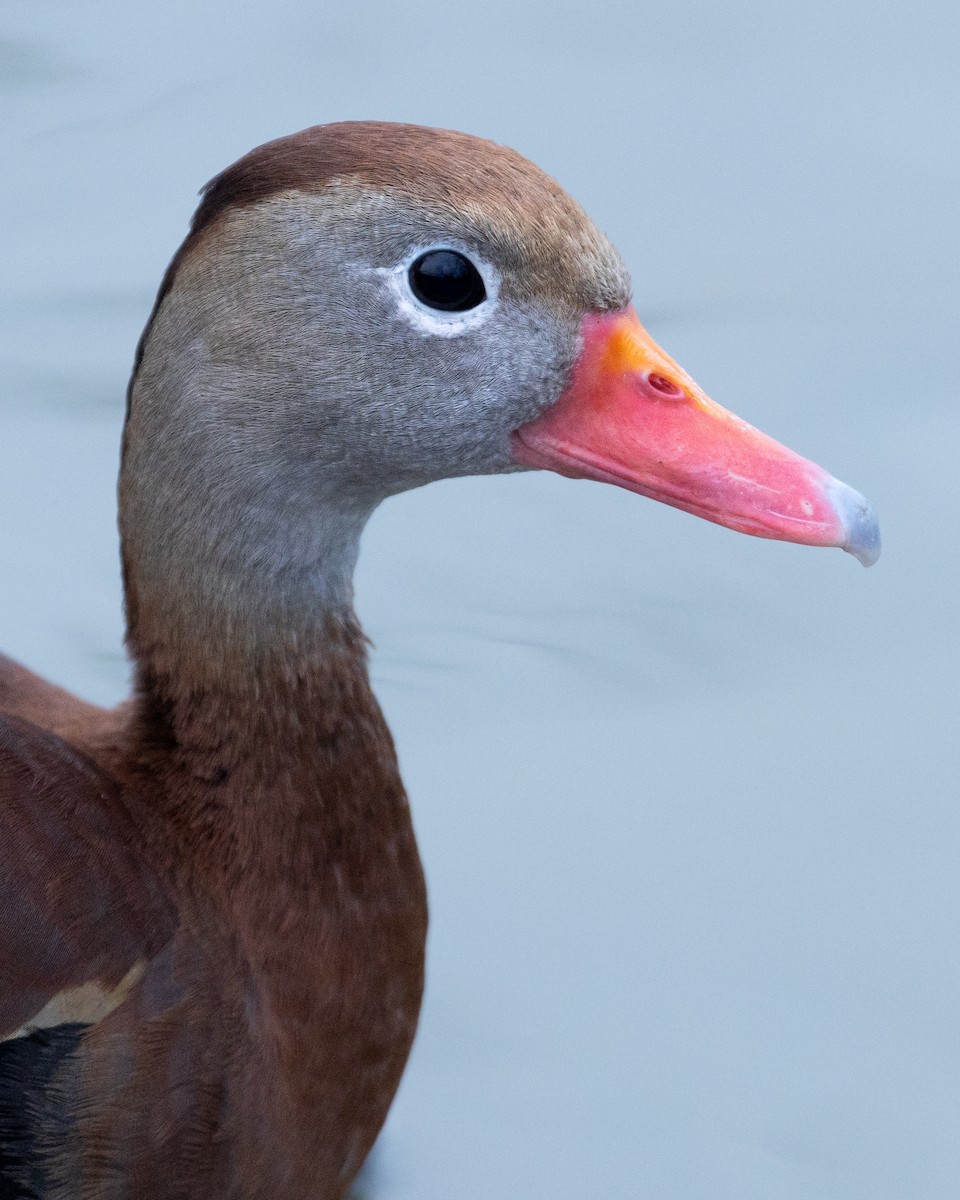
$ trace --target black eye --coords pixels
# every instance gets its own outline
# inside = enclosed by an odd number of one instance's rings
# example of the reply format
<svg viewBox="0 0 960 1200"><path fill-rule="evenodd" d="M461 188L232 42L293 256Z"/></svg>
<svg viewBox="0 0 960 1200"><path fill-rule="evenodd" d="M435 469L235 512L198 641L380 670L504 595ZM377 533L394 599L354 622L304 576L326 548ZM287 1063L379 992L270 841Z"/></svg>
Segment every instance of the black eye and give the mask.
<svg viewBox="0 0 960 1200"><path fill-rule="evenodd" d="M416 298L429 307L448 312L462 312L477 307L485 298L486 294L482 278L474 265L463 255L450 249L438 249L422 254L409 269L410 286Z"/></svg>

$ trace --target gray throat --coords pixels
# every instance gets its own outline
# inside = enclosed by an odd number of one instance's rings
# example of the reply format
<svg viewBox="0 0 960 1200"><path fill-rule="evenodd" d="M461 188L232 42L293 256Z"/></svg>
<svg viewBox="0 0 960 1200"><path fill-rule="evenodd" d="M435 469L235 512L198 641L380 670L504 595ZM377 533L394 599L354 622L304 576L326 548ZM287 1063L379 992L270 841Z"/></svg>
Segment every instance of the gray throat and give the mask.
<svg viewBox="0 0 960 1200"><path fill-rule="evenodd" d="M224 657L254 662L284 651L298 655L314 642L332 616L352 617L353 577L363 527L381 497L344 485L334 466L286 453L283 439L264 436L264 424L243 418L274 407L278 400L247 377L244 398L202 391L203 370L153 368L149 352L131 390L120 477L120 524L129 624L133 651L159 647L199 669L206 659L213 670ZM203 355L202 347L193 344L191 354Z"/></svg>

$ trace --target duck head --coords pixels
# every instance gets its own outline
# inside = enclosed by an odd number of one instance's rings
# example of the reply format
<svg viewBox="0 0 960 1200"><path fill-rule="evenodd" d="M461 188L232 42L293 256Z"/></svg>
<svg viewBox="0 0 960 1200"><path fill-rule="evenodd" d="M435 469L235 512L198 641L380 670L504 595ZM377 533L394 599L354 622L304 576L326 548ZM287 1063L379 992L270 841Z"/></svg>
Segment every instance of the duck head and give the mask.
<svg viewBox="0 0 960 1200"><path fill-rule="evenodd" d="M630 278L618 253L577 204L549 177L509 149L461 134L402 125L359 122L320 126L257 148L208 185L188 238L171 265L141 344L131 388L121 476L121 518L130 606L147 594L154 608L204 596L208 608L237 621L252 592L269 592L293 606L348 598L359 533L370 512L384 497L440 478L538 468L610 482L753 535L846 549L868 564L880 553L876 521L862 496L717 406L647 335L630 305Z"/></svg>

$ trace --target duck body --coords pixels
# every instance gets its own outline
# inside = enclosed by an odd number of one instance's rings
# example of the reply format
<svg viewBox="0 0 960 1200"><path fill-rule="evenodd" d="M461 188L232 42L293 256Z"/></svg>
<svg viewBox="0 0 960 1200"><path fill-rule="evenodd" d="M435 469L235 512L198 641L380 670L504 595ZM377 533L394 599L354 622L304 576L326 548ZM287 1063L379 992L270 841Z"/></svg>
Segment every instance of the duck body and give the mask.
<svg viewBox="0 0 960 1200"><path fill-rule="evenodd" d="M4 878L24 897L46 882L33 876L38 852L67 893L46 908L57 916L45 930L30 922L33 947L3 946L3 962L17 964L19 1012L3 1016L28 1028L0 1045L0 1136L7 1177L0 1196L329 1197L342 1195L373 1142L394 1094L413 1038L422 991L426 912L423 877L390 737L362 670L361 634L351 626L329 630L322 661L293 681L263 682L257 703L227 710L224 698L185 701L196 718L172 728L151 697L109 714L57 697L72 740L39 728L17 712L16 686L4 689L3 756L31 766L34 778L20 777L21 839L0 851ZM31 993L24 982L35 949L47 957L54 945L53 964ZM57 943L65 924L77 949L74 963ZM26 927L29 919L4 909L11 926ZM12 666L8 671L21 687L30 677ZM90 788L77 802L80 772ZM58 999L44 1015L50 990ZM25 1111L23 1091L35 1090ZM190 751L170 754L174 742Z"/></svg>
<svg viewBox="0 0 960 1200"><path fill-rule="evenodd" d="M352 610L352 576L364 522L383 499L440 478L541 468L615 483L749 533L848 549L870 562L878 551L875 520L860 496L719 408L649 339L629 305L630 280L616 250L556 183L514 152L459 133L363 122L318 127L256 149L208 185L188 237L172 262L137 352L124 429L119 500L128 648L135 669L132 698L111 712L89 705L5 659L0 667L0 1200L341 1200L387 1115L414 1036L422 991L427 917L424 881L392 741L369 684L363 635Z"/></svg>

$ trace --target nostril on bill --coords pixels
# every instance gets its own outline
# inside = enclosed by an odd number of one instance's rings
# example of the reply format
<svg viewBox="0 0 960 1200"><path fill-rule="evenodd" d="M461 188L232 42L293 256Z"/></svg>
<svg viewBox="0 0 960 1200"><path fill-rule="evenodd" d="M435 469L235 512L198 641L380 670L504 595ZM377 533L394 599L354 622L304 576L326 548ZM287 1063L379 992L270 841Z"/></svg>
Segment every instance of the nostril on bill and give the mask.
<svg viewBox="0 0 960 1200"><path fill-rule="evenodd" d="M671 380L658 373L652 372L646 375L646 381L647 385L665 398L672 399L682 399L685 394L683 390Z"/></svg>

